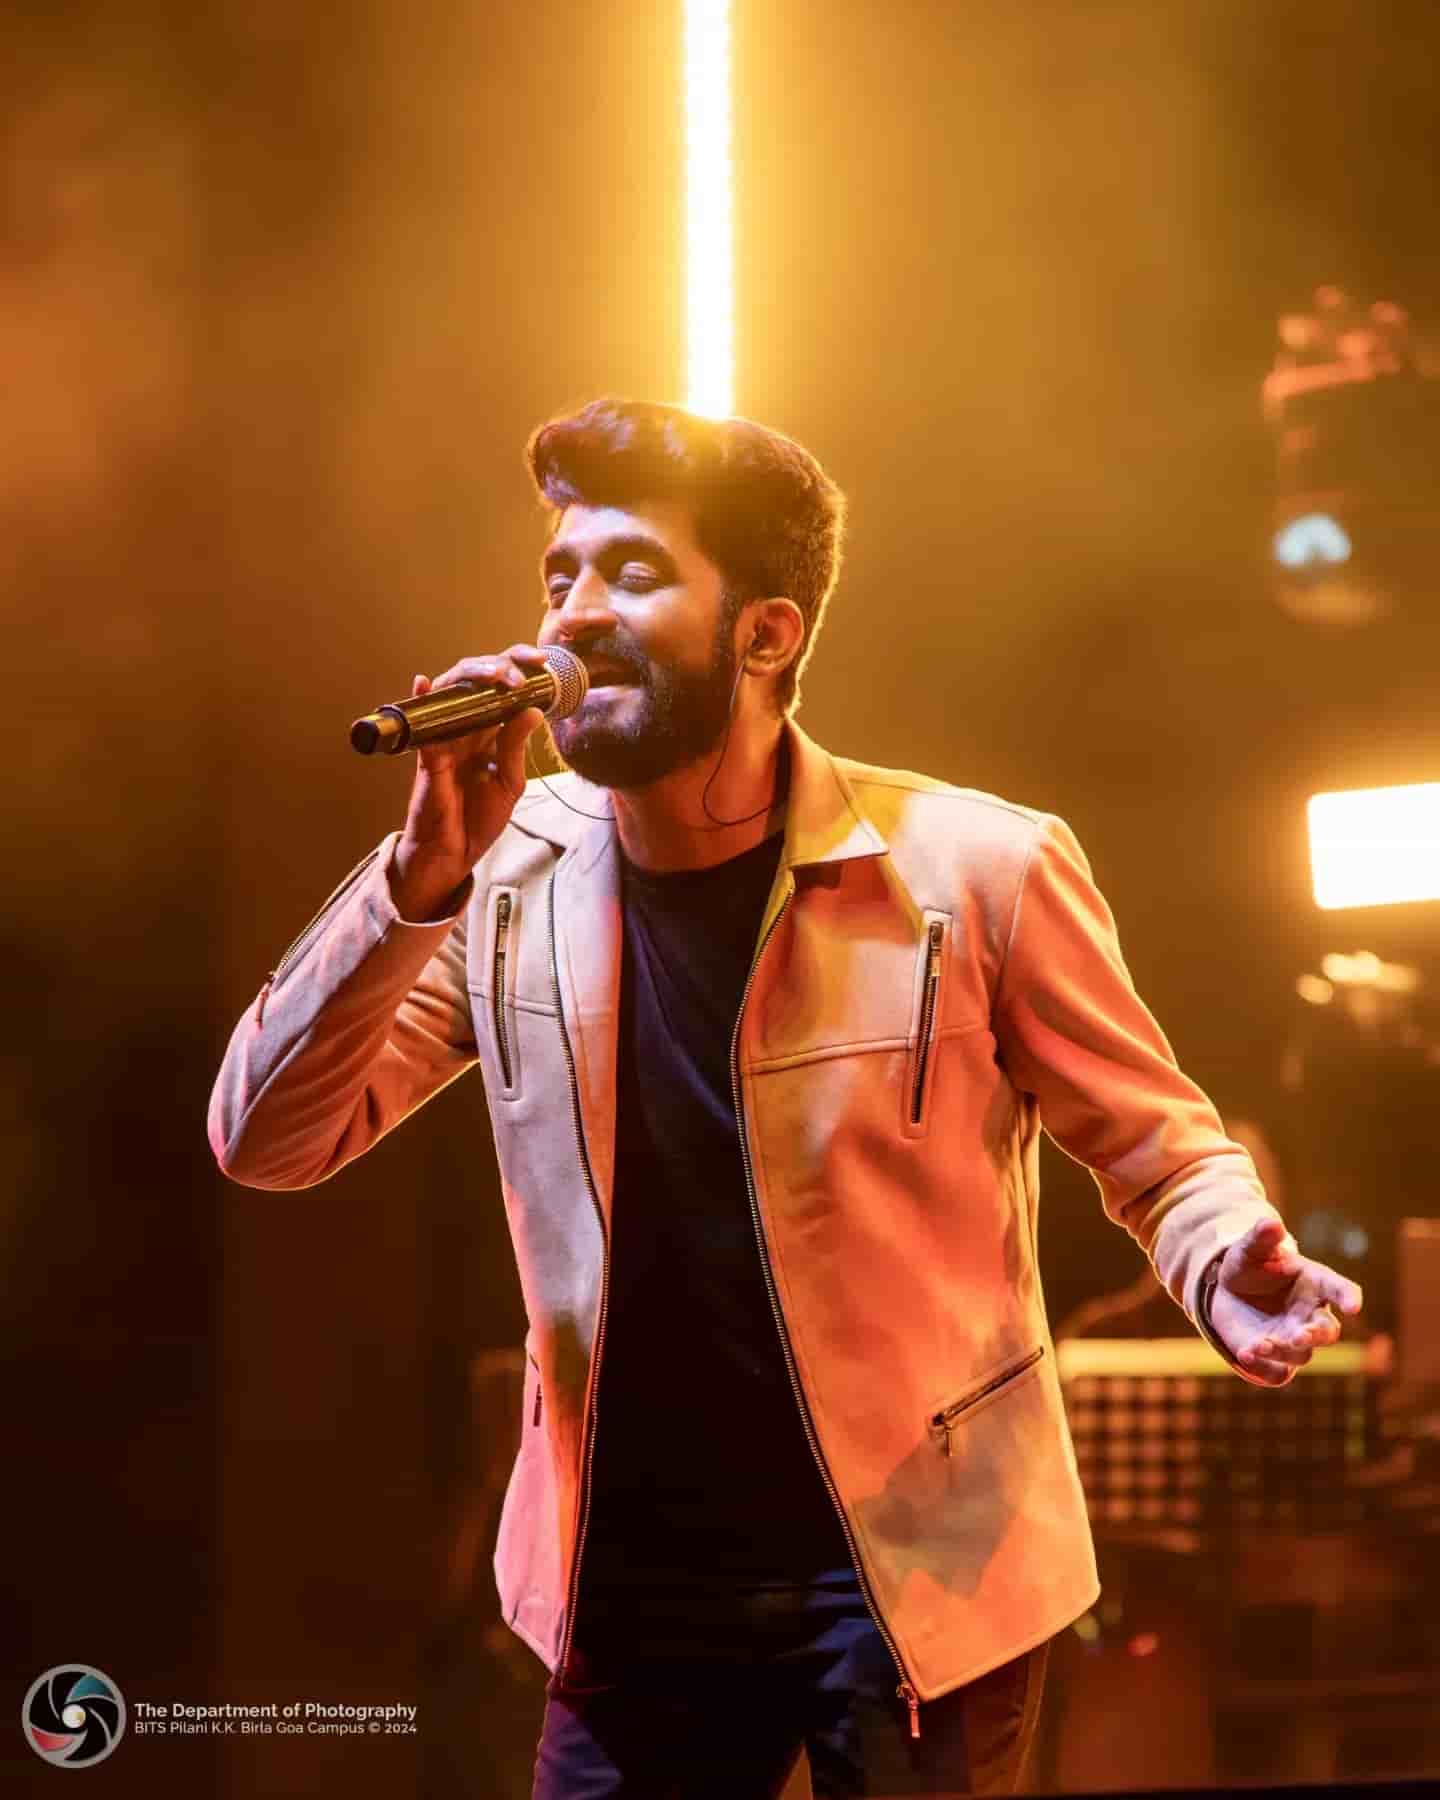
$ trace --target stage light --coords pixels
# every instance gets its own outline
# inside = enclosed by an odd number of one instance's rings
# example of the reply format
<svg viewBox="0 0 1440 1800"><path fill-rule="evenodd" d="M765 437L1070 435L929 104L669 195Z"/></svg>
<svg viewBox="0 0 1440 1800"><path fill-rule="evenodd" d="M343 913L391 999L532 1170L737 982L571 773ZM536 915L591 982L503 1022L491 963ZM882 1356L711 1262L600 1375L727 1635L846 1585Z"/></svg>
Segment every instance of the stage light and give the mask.
<svg viewBox="0 0 1440 1800"><path fill-rule="evenodd" d="M1413 965L1385 962L1373 952L1358 951L1353 953L1326 953L1321 962L1322 976L1329 983L1343 988L1376 990L1392 994L1412 994L1421 986L1420 970Z"/></svg>
<svg viewBox="0 0 1440 1800"><path fill-rule="evenodd" d="M1313 889L1316 903L1322 910L1440 899L1440 782L1313 795L1307 805Z"/></svg>
<svg viewBox="0 0 1440 1800"><path fill-rule="evenodd" d="M733 411L733 226L730 73L730 21L728 0L687 0L685 16L687 283L687 407L710 417L727 417Z"/></svg>
<svg viewBox="0 0 1440 1800"><path fill-rule="evenodd" d="M1338 521L1323 513L1309 513L1292 520L1275 534L1272 547L1275 560L1285 568L1294 570L1321 565L1339 565L1349 560L1353 549L1350 538Z"/></svg>
<svg viewBox="0 0 1440 1800"><path fill-rule="evenodd" d="M1385 301L1362 307L1337 288L1316 289L1312 310L1282 317L1276 358L1262 385L1263 409L1275 441L1275 497L1269 544L1271 585L1275 601L1292 616L1323 627L1365 626L1400 608L1428 604L1431 571L1440 552L1435 471L1440 464L1440 390L1429 345L1419 340L1404 309Z"/></svg>

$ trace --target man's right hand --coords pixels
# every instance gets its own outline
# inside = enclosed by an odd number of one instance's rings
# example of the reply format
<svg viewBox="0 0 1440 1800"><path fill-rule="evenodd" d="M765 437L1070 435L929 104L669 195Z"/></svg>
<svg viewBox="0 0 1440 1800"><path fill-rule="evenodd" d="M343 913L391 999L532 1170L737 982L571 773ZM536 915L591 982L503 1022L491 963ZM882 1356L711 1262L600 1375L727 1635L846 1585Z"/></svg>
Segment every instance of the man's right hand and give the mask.
<svg viewBox="0 0 1440 1800"><path fill-rule="evenodd" d="M406 822L393 856L390 878L392 897L402 918L413 923L443 917L452 896L468 878L474 865L499 837L524 789L524 746L531 733L543 722L542 712L532 707L499 727L420 747ZM532 645L517 644L497 656L464 659L432 680L418 675L411 688L414 696L464 680L515 687L545 668L544 652Z"/></svg>

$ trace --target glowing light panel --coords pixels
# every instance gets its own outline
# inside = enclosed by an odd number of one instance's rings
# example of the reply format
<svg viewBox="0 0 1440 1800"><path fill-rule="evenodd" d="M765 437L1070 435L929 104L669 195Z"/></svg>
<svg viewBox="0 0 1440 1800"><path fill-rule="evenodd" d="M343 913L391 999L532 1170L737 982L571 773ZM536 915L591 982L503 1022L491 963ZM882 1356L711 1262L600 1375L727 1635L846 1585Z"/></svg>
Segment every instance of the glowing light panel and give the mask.
<svg viewBox="0 0 1440 1800"><path fill-rule="evenodd" d="M1287 568L1298 569L1316 565L1337 565L1349 560L1352 550L1350 538L1340 523L1328 514L1312 513L1293 519L1276 534L1273 541L1273 553L1277 562Z"/></svg>
<svg viewBox="0 0 1440 1800"><path fill-rule="evenodd" d="M1313 795L1307 806L1313 888L1316 904L1323 909L1390 904L1440 898L1440 782L1397 787Z"/></svg>
<svg viewBox="0 0 1440 1800"><path fill-rule="evenodd" d="M685 0L685 30L687 285L687 408L711 417L728 417L733 409L733 228L730 73L730 12L728 0Z"/></svg>

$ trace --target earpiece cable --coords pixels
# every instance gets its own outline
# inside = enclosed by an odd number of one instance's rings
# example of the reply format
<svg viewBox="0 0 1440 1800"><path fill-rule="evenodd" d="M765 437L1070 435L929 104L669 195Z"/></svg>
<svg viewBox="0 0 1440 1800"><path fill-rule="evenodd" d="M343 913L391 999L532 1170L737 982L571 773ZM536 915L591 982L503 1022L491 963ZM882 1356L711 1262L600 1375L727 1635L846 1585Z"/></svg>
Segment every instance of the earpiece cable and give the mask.
<svg viewBox="0 0 1440 1800"><path fill-rule="evenodd" d="M778 802L778 769L777 774L777 788L766 805L748 815L732 820L719 820L709 807L708 795L723 765L733 725L734 709L744 668L743 662L737 672L732 688L725 733L720 756L702 791L702 806L712 824L694 827L698 830L729 829L769 813ZM553 788L543 771L536 768L532 772L551 796L573 813L596 821L613 821L613 814L597 815L573 805ZM530 742L527 738L525 749L527 766L531 759Z"/></svg>

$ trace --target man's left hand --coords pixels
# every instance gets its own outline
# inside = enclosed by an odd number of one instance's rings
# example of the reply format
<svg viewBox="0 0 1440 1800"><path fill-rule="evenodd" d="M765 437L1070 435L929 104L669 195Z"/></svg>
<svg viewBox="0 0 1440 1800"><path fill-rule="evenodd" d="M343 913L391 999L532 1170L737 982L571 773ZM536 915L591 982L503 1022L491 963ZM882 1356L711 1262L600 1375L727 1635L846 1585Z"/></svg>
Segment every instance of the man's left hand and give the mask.
<svg viewBox="0 0 1440 1800"><path fill-rule="evenodd" d="M1210 1323L1248 1375L1269 1385L1282 1386L1310 1359L1315 1348L1334 1343L1341 1333L1337 1313L1352 1317L1362 1307L1361 1287L1322 1263L1303 1257L1280 1219L1267 1219L1260 1222L1225 1251L1210 1307Z"/></svg>

